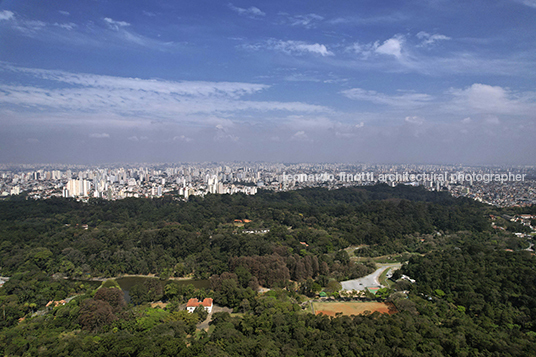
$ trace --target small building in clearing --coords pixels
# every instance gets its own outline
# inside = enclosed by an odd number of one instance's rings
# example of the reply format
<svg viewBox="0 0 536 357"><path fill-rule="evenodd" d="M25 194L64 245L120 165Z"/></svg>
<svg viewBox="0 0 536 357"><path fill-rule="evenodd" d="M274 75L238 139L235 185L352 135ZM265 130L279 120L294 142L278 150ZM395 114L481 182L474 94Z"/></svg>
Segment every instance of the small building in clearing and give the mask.
<svg viewBox="0 0 536 357"><path fill-rule="evenodd" d="M207 312L210 313L212 312L213 304L213 299L211 298L206 298L202 301L200 301L196 298L191 298L187 303L186 308L189 313L193 313L196 307L200 305L202 305Z"/></svg>

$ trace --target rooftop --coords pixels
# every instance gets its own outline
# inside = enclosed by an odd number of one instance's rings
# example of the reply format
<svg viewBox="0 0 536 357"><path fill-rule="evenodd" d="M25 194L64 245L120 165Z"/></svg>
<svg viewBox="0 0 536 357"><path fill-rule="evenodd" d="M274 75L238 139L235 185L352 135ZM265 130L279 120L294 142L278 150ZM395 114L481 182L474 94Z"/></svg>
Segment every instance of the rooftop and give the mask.
<svg viewBox="0 0 536 357"><path fill-rule="evenodd" d="M200 301L196 298L193 298L188 300L186 307L196 307L200 305L205 306L203 307L208 307L212 306L213 302L213 299L211 298L205 298L202 302Z"/></svg>

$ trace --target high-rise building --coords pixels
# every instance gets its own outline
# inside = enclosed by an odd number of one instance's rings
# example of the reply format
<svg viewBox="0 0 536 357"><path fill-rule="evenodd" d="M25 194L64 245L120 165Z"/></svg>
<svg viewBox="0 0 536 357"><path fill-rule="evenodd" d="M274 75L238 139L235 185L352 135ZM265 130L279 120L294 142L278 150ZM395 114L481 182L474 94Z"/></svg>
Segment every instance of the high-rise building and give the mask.
<svg viewBox="0 0 536 357"><path fill-rule="evenodd" d="M82 179L76 180L70 179L72 180L69 180L66 186L69 196L67 197L80 197L80 196L84 197L89 196L89 192L91 188L91 183L88 181Z"/></svg>

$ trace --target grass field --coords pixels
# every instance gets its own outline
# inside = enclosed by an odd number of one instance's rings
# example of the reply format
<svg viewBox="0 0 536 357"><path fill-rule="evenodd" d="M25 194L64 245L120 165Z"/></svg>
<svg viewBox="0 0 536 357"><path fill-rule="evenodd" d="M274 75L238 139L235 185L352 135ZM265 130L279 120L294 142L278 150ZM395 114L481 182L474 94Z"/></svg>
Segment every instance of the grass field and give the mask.
<svg viewBox="0 0 536 357"><path fill-rule="evenodd" d="M313 304L316 315L322 313L329 316L334 316L339 312L345 315L357 315L362 314L368 311L371 312L376 312L392 314L397 312L393 304L378 302L314 302Z"/></svg>

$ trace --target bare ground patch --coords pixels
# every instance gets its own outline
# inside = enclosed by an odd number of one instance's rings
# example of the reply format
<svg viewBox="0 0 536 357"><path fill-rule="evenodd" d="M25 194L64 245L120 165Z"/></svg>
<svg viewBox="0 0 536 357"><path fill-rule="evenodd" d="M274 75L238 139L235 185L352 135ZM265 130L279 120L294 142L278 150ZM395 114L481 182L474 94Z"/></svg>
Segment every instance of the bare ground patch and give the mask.
<svg viewBox="0 0 536 357"><path fill-rule="evenodd" d="M358 315L367 312L373 313L374 312L393 314L397 312L396 308L392 303L374 302L313 302L315 313L316 315L322 313L328 316L334 316L338 313L342 313L344 315Z"/></svg>

